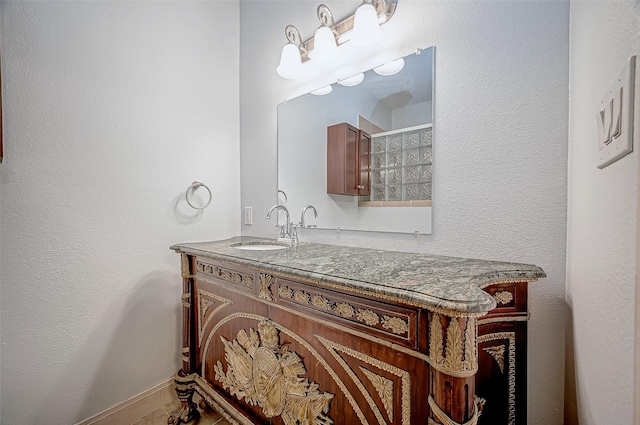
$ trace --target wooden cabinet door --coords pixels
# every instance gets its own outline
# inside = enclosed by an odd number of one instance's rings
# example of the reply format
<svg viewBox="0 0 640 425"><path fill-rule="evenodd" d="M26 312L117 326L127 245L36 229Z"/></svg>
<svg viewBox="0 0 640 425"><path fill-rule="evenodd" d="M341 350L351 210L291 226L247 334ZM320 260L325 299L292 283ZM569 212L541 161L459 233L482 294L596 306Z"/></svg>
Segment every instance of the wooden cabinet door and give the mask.
<svg viewBox="0 0 640 425"><path fill-rule="evenodd" d="M479 368L476 378L476 395L486 400L482 414L478 422L479 425L526 425L527 421L526 390L526 322L507 322L478 325L478 358Z"/></svg>
<svg viewBox="0 0 640 425"><path fill-rule="evenodd" d="M478 321L478 360L479 368L476 378L476 395L486 400L482 414L478 422L479 425L527 425L527 331L528 309L528 282L519 282L493 285L484 289L496 300L497 307Z"/></svg>
<svg viewBox="0 0 640 425"><path fill-rule="evenodd" d="M342 137L344 145L345 152L343 168L344 170L344 182L343 193L350 195L358 195L358 187L358 142L359 136L357 128L345 124Z"/></svg>
<svg viewBox="0 0 640 425"><path fill-rule="evenodd" d="M366 196L370 195L370 175L371 171L370 162L371 140L371 136L363 131L359 129L358 163L359 173L359 179L357 183L359 188L358 193L360 195Z"/></svg>

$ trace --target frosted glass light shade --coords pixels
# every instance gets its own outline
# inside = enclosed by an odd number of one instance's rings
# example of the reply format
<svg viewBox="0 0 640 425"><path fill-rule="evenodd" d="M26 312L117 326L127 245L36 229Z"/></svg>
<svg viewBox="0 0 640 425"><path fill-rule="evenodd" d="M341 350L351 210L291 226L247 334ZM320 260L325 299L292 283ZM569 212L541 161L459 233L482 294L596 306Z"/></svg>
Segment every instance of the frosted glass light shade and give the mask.
<svg viewBox="0 0 640 425"><path fill-rule="evenodd" d="M344 79L338 80L338 84L342 85L343 86L350 87L359 85L364 79L364 73L360 73L350 77Z"/></svg>
<svg viewBox="0 0 640 425"><path fill-rule="evenodd" d="M353 32L351 39L351 42L354 47L361 48L365 48L372 47L381 40L383 36L375 7L371 4L367 3L362 3L355 12Z"/></svg>
<svg viewBox="0 0 640 425"><path fill-rule="evenodd" d="M299 49L296 45L289 43L283 47L279 66L277 67L276 72L282 77L288 79L294 79L299 78L302 74L302 63Z"/></svg>
<svg viewBox="0 0 640 425"><path fill-rule="evenodd" d="M376 73L380 75L387 76L393 75L399 72L403 69L405 63L403 57L398 59L384 64L373 69Z"/></svg>
<svg viewBox="0 0 640 425"><path fill-rule="evenodd" d="M338 49L333 31L328 26L322 26L315 31L314 40L314 48L310 55L312 60L320 64L328 64L338 59L339 54Z"/></svg>

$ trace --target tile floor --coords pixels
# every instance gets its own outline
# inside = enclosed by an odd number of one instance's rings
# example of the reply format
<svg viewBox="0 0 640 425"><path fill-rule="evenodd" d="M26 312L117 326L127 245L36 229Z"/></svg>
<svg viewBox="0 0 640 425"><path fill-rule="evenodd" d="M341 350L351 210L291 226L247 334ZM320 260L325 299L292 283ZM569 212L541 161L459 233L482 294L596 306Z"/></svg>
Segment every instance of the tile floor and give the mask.
<svg viewBox="0 0 640 425"><path fill-rule="evenodd" d="M180 402L177 399L158 409L130 425L167 425L167 420L170 413L180 406ZM200 410L201 414L201 418L196 421L189 422L188 425L230 425L230 423L214 410L208 407L205 411ZM198 401L194 395L194 400L197 404Z"/></svg>

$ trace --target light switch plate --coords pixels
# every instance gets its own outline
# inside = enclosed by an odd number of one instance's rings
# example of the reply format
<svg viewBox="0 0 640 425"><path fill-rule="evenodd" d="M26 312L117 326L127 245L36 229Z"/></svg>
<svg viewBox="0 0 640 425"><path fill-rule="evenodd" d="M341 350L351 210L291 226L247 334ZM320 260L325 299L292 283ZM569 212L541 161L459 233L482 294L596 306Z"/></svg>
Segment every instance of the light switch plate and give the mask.
<svg viewBox="0 0 640 425"><path fill-rule="evenodd" d="M252 225L252 207L245 207L244 210L244 224L247 225Z"/></svg>
<svg viewBox="0 0 640 425"><path fill-rule="evenodd" d="M632 55L622 71L598 104L597 120L598 130L598 156L597 167L601 169L609 165L633 151L634 86L636 57Z"/></svg>

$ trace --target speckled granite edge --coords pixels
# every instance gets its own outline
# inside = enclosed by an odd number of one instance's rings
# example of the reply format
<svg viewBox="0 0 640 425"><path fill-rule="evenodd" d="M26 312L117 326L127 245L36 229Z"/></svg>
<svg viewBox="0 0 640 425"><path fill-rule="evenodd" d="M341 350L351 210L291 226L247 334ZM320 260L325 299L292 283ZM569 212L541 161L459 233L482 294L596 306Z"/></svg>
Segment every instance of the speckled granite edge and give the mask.
<svg viewBox="0 0 640 425"><path fill-rule="evenodd" d="M256 268L262 268L279 275L285 275L316 281L322 286L340 288L349 291L402 302L422 308L457 312L462 315L482 314L496 307L495 299L481 289L493 284L517 281L533 281L546 276L542 269L533 265L439 256L372 249L308 243L299 243L282 250L264 251L239 250L231 245L243 243L265 242L269 239L247 237L238 237L219 241L176 244L169 248L176 251Z"/></svg>

